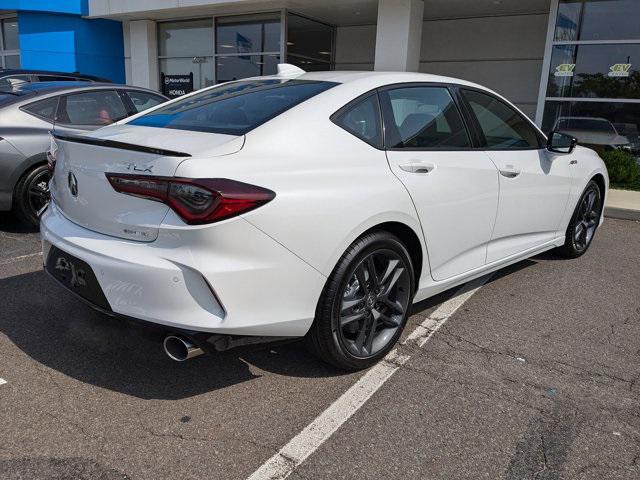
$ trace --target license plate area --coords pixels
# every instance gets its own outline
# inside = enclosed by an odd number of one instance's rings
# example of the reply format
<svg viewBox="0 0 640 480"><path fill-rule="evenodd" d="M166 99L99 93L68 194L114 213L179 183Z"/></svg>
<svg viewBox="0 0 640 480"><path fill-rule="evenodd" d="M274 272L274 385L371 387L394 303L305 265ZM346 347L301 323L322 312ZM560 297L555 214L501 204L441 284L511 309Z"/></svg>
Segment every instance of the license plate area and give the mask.
<svg viewBox="0 0 640 480"><path fill-rule="evenodd" d="M91 267L85 262L65 252L54 246L50 247L45 266L46 271L65 287L77 295L94 305L106 310L111 310L110 306L99 284Z"/></svg>

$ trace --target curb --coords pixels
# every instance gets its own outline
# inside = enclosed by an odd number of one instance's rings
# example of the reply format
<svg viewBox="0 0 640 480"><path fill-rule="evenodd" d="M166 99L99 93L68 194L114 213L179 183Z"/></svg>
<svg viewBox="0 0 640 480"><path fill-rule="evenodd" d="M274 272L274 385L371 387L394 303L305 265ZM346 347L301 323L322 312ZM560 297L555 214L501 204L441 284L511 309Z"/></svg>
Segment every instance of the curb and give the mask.
<svg viewBox="0 0 640 480"><path fill-rule="evenodd" d="M618 219L627 220L640 221L640 210L628 209L615 207L611 207L605 206L604 215L606 217Z"/></svg>

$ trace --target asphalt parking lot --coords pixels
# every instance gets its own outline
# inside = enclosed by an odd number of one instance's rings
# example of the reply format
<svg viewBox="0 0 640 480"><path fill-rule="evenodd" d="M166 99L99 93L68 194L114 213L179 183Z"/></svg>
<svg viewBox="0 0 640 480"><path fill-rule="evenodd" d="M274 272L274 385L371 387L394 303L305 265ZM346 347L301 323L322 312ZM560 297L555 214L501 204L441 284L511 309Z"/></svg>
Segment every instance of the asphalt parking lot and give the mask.
<svg viewBox="0 0 640 480"><path fill-rule="evenodd" d="M569 262L547 254L522 262L494 275L454 312L422 348L408 343L404 348L407 358L377 391L291 473L291 479L384 478L410 479L640 479L640 222L607 219L586 256ZM154 479L175 478L244 479L251 475L358 382L366 373L344 374L316 361L297 343L239 349L178 364L164 357L157 332L101 316L54 284L43 274L38 234L21 227L10 215L0 215L0 378L7 382L0 385L0 479ZM416 306L406 334L449 303L456 292L449 292Z"/></svg>

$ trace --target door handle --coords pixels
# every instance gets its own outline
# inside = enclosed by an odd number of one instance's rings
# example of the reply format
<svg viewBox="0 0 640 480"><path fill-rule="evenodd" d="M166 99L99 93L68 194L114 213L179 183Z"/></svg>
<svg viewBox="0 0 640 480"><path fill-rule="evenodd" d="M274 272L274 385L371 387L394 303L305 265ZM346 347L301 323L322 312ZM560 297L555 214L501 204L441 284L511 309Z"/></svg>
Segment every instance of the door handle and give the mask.
<svg viewBox="0 0 640 480"><path fill-rule="evenodd" d="M518 176L521 172L521 170L515 169L512 165L508 165L504 168L499 170L499 173L505 177L510 178L514 178Z"/></svg>
<svg viewBox="0 0 640 480"><path fill-rule="evenodd" d="M410 163L399 165L399 168L407 172L412 173L419 173L426 174L430 172L436 168L434 164L418 162L410 162Z"/></svg>

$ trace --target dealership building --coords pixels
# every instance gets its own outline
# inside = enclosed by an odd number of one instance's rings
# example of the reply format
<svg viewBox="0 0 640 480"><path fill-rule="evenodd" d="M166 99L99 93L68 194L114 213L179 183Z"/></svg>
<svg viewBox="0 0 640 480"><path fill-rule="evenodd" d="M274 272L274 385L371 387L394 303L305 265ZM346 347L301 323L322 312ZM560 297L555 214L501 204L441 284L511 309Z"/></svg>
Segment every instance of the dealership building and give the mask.
<svg viewBox="0 0 640 480"><path fill-rule="evenodd" d="M163 91L172 96L225 81L275 73L277 64L285 61L307 70L398 70L426 72L462 78L486 85L510 99L546 130L572 123L586 131L611 128L637 142L640 117L640 0L198 0L0 0L0 66L76 71L103 76L118 81Z"/></svg>

